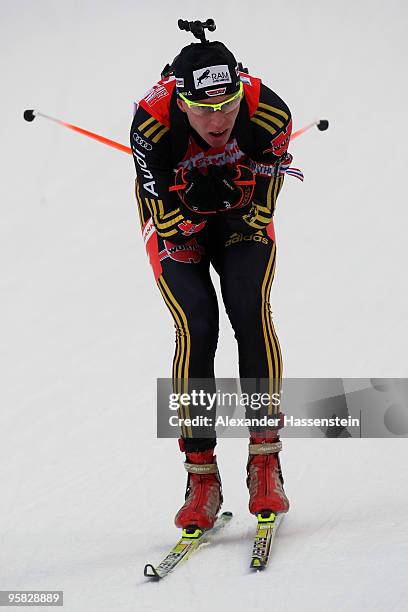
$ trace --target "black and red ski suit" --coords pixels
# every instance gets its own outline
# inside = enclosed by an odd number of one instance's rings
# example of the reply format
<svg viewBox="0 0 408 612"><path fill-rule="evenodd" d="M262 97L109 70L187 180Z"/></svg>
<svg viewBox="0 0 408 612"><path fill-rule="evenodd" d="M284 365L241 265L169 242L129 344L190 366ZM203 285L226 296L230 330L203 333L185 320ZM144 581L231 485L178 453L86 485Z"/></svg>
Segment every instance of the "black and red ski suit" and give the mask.
<svg viewBox="0 0 408 612"><path fill-rule="evenodd" d="M219 275L223 301L238 344L240 379L269 380L267 391L271 394L278 391L282 374L281 350L271 317L269 297L275 270L276 256L275 234L272 220L277 200L291 157L287 152L292 127L291 114L287 106L279 96L251 75L241 74L244 96L228 143L224 147L212 148L191 128L186 115L177 107L175 82L172 78L158 82L138 104L132 124L130 137L137 175L135 191L144 241L157 284L174 321L176 332L176 344L172 373L174 389L178 392L186 392L191 378L207 379L209 389L215 391L214 360L218 336L218 306L216 294L210 275L210 262ZM256 174L256 184L252 201L243 214L233 210L210 216L192 219L176 194L168 189L174 182L175 171L181 166L202 168L210 164L234 166L239 163L249 166ZM191 427L181 427L189 451L208 449L215 445L215 433L205 440ZM276 407L270 405L268 415L276 414Z"/></svg>

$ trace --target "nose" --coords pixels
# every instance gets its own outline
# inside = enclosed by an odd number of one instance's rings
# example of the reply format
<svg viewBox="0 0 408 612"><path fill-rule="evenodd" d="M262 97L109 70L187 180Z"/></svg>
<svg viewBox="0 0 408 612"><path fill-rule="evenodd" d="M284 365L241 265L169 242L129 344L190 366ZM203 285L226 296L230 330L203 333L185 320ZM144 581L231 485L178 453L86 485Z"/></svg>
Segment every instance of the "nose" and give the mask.
<svg viewBox="0 0 408 612"><path fill-rule="evenodd" d="M211 114L210 126L217 129L218 128L225 126L227 122L227 118L225 113L222 113L219 109Z"/></svg>

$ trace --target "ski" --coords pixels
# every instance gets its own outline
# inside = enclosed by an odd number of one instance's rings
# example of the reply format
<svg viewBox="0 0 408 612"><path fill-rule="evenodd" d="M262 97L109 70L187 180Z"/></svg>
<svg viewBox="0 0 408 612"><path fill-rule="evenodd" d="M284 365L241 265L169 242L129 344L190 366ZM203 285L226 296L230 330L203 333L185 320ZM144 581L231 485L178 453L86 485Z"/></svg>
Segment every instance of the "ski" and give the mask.
<svg viewBox="0 0 408 612"><path fill-rule="evenodd" d="M181 537L176 544L159 564L156 568L151 564L146 564L144 568L144 576L153 580L160 580L166 576L177 567L183 561L187 560L202 544L207 543L211 540L213 536L229 523L233 516L231 512L224 512L218 517L212 529L204 530L194 527L190 529L183 529Z"/></svg>
<svg viewBox="0 0 408 612"><path fill-rule="evenodd" d="M275 513L268 511L257 514L257 520L258 520L256 533L254 537L253 544L252 556L250 565L250 569L257 571L263 570L267 567L269 560L275 535L282 520L284 515L281 513Z"/></svg>

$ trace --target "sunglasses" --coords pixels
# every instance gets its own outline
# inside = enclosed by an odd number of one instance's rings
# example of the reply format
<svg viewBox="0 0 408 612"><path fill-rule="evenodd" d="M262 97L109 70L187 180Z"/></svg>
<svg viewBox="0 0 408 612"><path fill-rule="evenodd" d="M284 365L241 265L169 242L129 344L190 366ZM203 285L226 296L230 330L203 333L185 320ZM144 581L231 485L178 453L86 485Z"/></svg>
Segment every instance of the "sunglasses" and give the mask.
<svg viewBox="0 0 408 612"><path fill-rule="evenodd" d="M202 116L210 114L213 112L220 111L224 113L228 113L237 109L240 104L243 92L243 85L241 81L238 92L226 100L222 102L214 104L208 103L200 103L189 100L181 93L178 94L181 99L185 102L192 113L198 116Z"/></svg>

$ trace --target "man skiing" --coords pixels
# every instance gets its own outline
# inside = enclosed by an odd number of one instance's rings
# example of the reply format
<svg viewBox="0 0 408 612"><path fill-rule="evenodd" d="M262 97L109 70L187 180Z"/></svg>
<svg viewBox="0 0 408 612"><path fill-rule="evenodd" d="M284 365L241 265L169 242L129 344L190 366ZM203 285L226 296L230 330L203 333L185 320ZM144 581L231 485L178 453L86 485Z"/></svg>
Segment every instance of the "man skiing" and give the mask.
<svg viewBox="0 0 408 612"><path fill-rule="evenodd" d="M275 268L276 246L272 219L285 174L292 158L287 152L292 126L291 113L281 98L258 79L239 70L235 57L222 43L203 41L184 47L171 66L171 74L157 83L139 102L131 128L131 144L137 173L136 196L144 240L158 287L174 320L176 332L176 348L173 363L173 386L178 393L188 390L190 381L200 378L209 390L215 390L214 361L218 335L218 303L210 275L210 263L220 276L223 301L238 343L240 377L244 388L250 388L250 381L265 381L271 394L280 390L282 371L281 351L272 320L269 299ZM203 436L193 427L182 426L179 444L185 455L188 478L185 502L175 517L176 526L185 528L195 525L204 530L213 527L222 502L221 482L214 453L216 442L215 429ZM278 454L281 448L277 427L268 430L252 427L250 433L247 479L250 513L257 514L265 511L286 512L290 506L285 493ZM277 408L271 405L265 410L268 415L279 415ZM185 407L184 416L191 414L192 408Z"/></svg>

